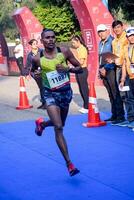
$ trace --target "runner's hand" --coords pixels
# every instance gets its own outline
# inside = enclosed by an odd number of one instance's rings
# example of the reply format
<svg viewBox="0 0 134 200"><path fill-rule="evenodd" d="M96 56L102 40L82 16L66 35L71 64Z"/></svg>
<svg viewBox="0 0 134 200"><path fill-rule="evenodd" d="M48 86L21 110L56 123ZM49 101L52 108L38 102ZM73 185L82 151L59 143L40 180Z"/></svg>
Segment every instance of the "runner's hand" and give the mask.
<svg viewBox="0 0 134 200"><path fill-rule="evenodd" d="M61 64L57 64L56 67L56 69L59 73L68 72L69 68L64 66Z"/></svg>

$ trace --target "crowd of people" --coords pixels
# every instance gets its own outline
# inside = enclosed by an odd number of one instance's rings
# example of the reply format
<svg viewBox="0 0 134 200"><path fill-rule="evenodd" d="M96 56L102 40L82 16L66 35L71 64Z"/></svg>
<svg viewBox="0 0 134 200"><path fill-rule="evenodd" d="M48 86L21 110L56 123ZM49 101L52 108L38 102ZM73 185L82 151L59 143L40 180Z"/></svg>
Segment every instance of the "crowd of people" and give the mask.
<svg viewBox="0 0 134 200"><path fill-rule="evenodd" d="M125 30L122 21L117 20L112 23L112 30L115 37L111 36L110 31L105 24L101 24L97 26L97 31L100 38L99 47L99 72L100 76L109 95L111 106L111 110L112 116L105 121L110 121L112 125L124 126L128 126L130 128L134 128L134 95L133 91L134 69L134 27L130 27Z"/></svg>
<svg viewBox="0 0 134 200"><path fill-rule="evenodd" d="M23 48L19 39L16 39L16 46L14 51L16 59L21 75L28 77L30 75L36 82L39 87L42 105L38 108L45 108L48 114L49 118L47 121L42 118L38 118L35 122L36 125L35 132L40 137L47 127L53 126L54 128L56 142L62 154L67 166L70 175L73 176L80 172L73 164L70 158L66 141L63 134L63 128L65 124L69 109L69 105L72 99L72 91L70 83L70 72L75 74L79 89L83 102L83 106L79 111L82 113L88 113L88 98L89 94L88 81L88 70L87 66L88 50L81 36L76 35L71 38L71 42L72 46L70 48L62 47L58 47L56 44L56 39L55 32L50 29L43 29L41 36L41 41L43 45L42 49L38 47L38 42L36 39L32 39L28 42L32 50L28 53L25 68L23 62ZM100 39L98 51L99 63L99 77L102 81L108 93L111 105L111 112L112 114L110 118L105 120L113 125L126 126L134 129L134 27L130 27L125 30L121 21L117 20L112 23L113 36L111 35L108 27L104 24L98 25L96 30Z"/></svg>
<svg viewBox="0 0 134 200"><path fill-rule="evenodd" d="M134 80L134 27L130 27L125 30L122 22L118 20L114 20L112 24L112 31L104 24L99 24L96 30L100 39L98 47L99 63L99 78L102 79L104 85L108 93L111 105L111 112L112 114L110 118L105 120L108 122L111 122L112 125L125 126L129 127L134 128L134 91L133 87L134 83L133 78ZM42 77L42 69L37 64L33 62L33 58L36 59L40 58L44 56L44 48L39 48L37 39L30 39L29 43L31 50L27 56L27 60L24 68L23 59L23 47L19 38L16 38L16 46L14 52L18 66L20 70L20 74L28 77L30 75L36 82L38 86L40 93L41 105L37 108L46 109L46 106L43 94ZM89 96L88 79L88 65L87 61L88 57L88 50L86 46L82 37L78 35L74 35L71 39L71 45L70 50L74 56L78 61L83 69L83 73L76 73L75 75L81 97L83 101L83 106L79 110L79 112L84 113L88 113L88 100ZM72 67L68 62L68 66ZM123 87L127 85L129 87Z"/></svg>

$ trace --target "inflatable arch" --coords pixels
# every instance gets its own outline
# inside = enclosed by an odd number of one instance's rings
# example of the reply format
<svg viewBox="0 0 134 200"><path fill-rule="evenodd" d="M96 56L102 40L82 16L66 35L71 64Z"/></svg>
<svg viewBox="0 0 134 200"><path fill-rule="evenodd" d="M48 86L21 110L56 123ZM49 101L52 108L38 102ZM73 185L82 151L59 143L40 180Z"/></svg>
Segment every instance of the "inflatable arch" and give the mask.
<svg viewBox="0 0 134 200"><path fill-rule="evenodd" d="M89 81L93 81L97 84L99 84L98 78L98 46L98 40L99 42L98 36L96 30L97 25L104 23L105 24L110 27L113 20L107 8L101 0L71 0L71 3L74 9L74 11L78 19L83 37L89 50L88 66L89 74ZM26 55L29 50L28 41L33 38L39 40L42 27L38 20L37 19L27 7L23 7L16 10L13 16L14 19L18 27L22 40L24 48L24 55Z"/></svg>
<svg viewBox="0 0 134 200"><path fill-rule="evenodd" d="M13 15L13 19L14 19L18 28L22 41L24 48L24 59L25 59L27 54L29 51L29 47L28 42L29 40L34 38L38 40L40 43L40 34L43 28L39 21L37 19L27 7L23 7L16 10ZM25 63L25 60L24 61Z"/></svg>
<svg viewBox="0 0 134 200"><path fill-rule="evenodd" d="M76 15L79 21L80 26L83 37L89 50L88 66L89 74L89 81L92 81L97 83L95 84L100 84L98 80L98 45L99 39L96 30L97 25L101 24L105 24L110 28L111 28L111 24L113 20L113 19L109 12L107 8L101 0L71 0L71 3L74 9Z"/></svg>
<svg viewBox="0 0 134 200"><path fill-rule="evenodd" d="M8 62L7 62L9 55L7 44L4 36L1 32L0 35L0 75L8 75Z"/></svg>

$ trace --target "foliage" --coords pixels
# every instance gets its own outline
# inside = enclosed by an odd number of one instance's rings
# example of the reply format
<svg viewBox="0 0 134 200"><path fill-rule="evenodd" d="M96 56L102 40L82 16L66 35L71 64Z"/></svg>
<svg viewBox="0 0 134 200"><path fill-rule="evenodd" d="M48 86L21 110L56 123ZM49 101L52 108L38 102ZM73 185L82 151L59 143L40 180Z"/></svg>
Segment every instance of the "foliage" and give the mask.
<svg viewBox="0 0 134 200"><path fill-rule="evenodd" d="M22 1L21 5L17 4L20 6L26 6L30 8L32 10L34 9L35 14L39 20L43 25L43 26L48 27L54 29L57 35L58 41L63 41L61 42L67 41L74 32L75 32L79 33L80 31L79 23L75 15L72 6L71 8L70 0L22 0ZM12 14L15 8L15 4L13 2L16 0L0 0L0 32L4 32L5 36L10 40L14 39L15 35L19 33L18 32L15 24L13 20L12 19ZM134 27L134 0L110 0L108 1L109 5L109 9L112 14L114 18L122 20L124 22L128 22L132 24Z"/></svg>
<svg viewBox="0 0 134 200"><path fill-rule="evenodd" d="M38 7L34 9L34 13L37 17L41 23L44 27L53 29L55 32L57 36L57 39L60 43L60 41L65 42L63 41L68 41L73 33L74 33L74 30L78 30L75 27L74 21L73 20L73 16L68 8L64 4L61 9L57 6L53 6L49 5L49 7L41 8L43 7L39 6Z"/></svg>
<svg viewBox="0 0 134 200"><path fill-rule="evenodd" d="M22 0L21 6L27 6L29 9L33 10L37 5L37 4L36 0Z"/></svg>
<svg viewBox="0 0 134 200"><path fill-rule="evenodd" d="M116 18L117 18L123 21L128 22L133 25L134 25L134 0L122 0L124 1L120 0L109 0L109 8L115 19Z"/></svg>
<svg viewBox="0 0 134 200"><path fill-rule="evenodd" d="M42 5L46 5L47 6L48 5L59 6L59 7L64 5L67 4L69 5L70 0L38 0L36 1L42 4Z"/></svg>
<svg viewBox="0 0 134 200"><path fill-rule="evenodd" d="M5 30L7 25L11 28L12 26L10 19L11 19L11 13L13 9L13 7L12 0L6 0L9 2L5 2L5 0L1 0L0 3L0 9L1 7L0 12L0 31Z"/></svg>
<svg viewBox="0 0 134 200"><path fill-rule="evenodd" d="M0 0L0 9L1 7L0 12L0 32L3 32L7 39L8 40L13 40L16 34L17 36L18 34L18 32L15 24L12 18L12 14L13 14L15 8L15 4L13 0ZM35 0L23 0L22 6L27 5L32 9L34 8L36 4Z"/></svg>

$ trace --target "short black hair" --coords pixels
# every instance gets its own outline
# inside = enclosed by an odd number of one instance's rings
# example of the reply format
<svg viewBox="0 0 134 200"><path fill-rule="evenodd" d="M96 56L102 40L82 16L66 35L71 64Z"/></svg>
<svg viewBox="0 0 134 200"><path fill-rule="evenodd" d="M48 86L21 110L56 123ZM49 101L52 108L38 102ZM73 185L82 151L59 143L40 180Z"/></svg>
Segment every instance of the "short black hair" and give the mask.
<svg viewBox="0 0 134 200"><path fill-rule="evenodd" d="M30 45L34 44L32 43L36 41L37 43L39 42L35 39L31 39L28 43Z"/></svg>
<svg viewBox="0 0 134 200"><path fill-rule="evenodd" d="M51 31L54 32L55 35L55 33L53 29L45 28L44 28L41 33L41 39L43 35L45 32Z"/></svg>
<svg viewBox="0 0 134 200"><path fill-rule="evenodd" d="M114 22L113 20L112 27L113 28L118 25L124 26L123 25L122 21L118 20L115 20Z"/></svg>

